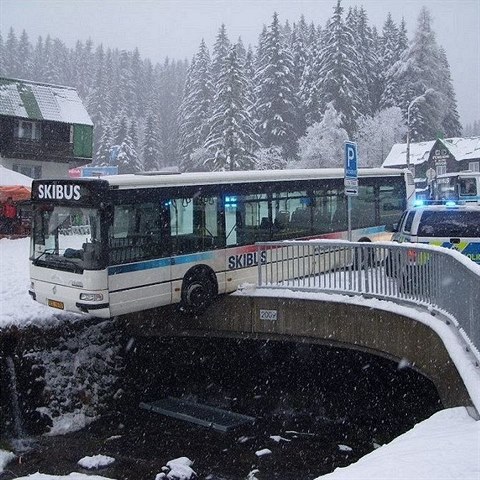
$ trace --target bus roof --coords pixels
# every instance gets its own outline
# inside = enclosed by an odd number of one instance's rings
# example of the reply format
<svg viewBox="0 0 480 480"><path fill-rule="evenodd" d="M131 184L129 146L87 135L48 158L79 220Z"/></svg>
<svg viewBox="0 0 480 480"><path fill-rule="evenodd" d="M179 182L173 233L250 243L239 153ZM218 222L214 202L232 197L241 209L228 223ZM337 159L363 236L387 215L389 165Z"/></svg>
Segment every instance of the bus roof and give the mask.
<svg viewBox="0 0 480 480"><path fill-rule="evenodd" d="M460 177L458 178L467 177L480 177L480 172L476 171L466 170L467 171L452 172L438 175L437 178L445 178Z"/></svg>
<svg viewBox="0 0 480 480"><path fill-rule="evenodd" d="M323 169L308 169L274 170L236 171L213 172L177 173L139 174L128 174L99 177L113 187L117 187L121 189L126 189L140 187L147 188L152 187L220 184L237 183L272 182L295 180L302 180L344 178L344 168L327 168ZM378 168L358 169L358 177L365 177L371 176L378 177L405 175L406 169Z"/></svg>

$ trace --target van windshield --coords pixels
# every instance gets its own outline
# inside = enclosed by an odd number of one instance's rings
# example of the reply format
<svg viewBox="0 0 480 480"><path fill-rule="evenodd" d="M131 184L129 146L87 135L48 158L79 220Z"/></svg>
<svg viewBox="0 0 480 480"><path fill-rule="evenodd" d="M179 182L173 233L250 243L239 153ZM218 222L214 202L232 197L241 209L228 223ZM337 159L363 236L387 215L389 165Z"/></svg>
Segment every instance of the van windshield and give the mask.
<svg viewBox="0 0 480 480"><path fill-rule="evenodd" d="M418 230L418 236L429 237L459 237L480 238L480 211L463 211L454 210L450 211L425 211L422 216Z"/></svg>
<svg viewBox="0 0 480 480"><path fill-rule="evenodd" d="M88 208L44 205L46 206L38 206L34 214L31 250L31 259L35 265L40 265L56 269L81 273L84 269L100 269L100 218L98 210L93 208Z"/></svg>

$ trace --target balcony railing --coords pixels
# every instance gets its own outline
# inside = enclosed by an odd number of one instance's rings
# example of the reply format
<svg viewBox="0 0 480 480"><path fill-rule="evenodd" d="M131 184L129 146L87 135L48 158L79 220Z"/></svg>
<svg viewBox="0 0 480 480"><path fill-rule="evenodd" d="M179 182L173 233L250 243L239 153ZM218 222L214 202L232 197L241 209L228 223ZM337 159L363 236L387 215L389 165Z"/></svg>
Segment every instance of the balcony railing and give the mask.
<svg viewBox="0 0 480 480"><path fill-rule="evenodd" d="M36 140L16 139L16 138L0 144L0 153L4 156L14 158L37 159L47 159L51 158L56 159L73 159L73 144L66 142L46 140Z"/></svg>

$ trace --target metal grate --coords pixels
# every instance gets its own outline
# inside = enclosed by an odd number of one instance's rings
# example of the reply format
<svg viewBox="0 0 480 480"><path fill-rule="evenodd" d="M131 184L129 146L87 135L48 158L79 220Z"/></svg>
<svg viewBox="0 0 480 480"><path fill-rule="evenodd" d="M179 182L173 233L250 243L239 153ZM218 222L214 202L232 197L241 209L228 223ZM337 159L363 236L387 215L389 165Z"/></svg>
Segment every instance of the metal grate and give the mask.
<svg viewBox="0 0 480 480"><path fill-rule="evenodd" d="M171 397L148 403L140 403L141 408L170 417L206 427L225 433L240 426L254 422L255 418L249 416L194 402Z"/></svg>

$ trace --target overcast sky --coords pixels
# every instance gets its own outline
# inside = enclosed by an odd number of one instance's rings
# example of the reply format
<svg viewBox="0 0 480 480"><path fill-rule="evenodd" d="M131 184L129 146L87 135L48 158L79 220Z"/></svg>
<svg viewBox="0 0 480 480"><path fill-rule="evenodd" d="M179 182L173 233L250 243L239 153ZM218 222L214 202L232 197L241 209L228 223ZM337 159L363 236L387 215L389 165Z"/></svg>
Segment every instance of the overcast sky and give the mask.
<svg viewBox="0 0 480 480"><path fill-rule="evenodd" d="M191 58L196 52L203 37L211 50L220 25L225 22L229 38L235 42L240 35L245 45L255 46L263 25L271 23L273 11L278 12L281 21L296 22L303 13L307 21L323 26L332 13L337 0L0 0L0 30L4 38L12 26L18 35L25 29L32 43L36 42L37 37L49 34L60 39L68 46L74 46L76 40L91 38L96 46L100 43L107 47L131 50L138 46L142 58L149 58L155 62L162 62L166 56L176 59ZM343 0L342 4L347 10L351 5L364 6L371 24L376 25L380 32L388 12L392 14L394 20L398 25L404 16L410 39L416 28L417 18L422 6L426 6L431 12L438 43L445 48L457 97L459 113L463 124L480 119L480 0Z"/></svg>

